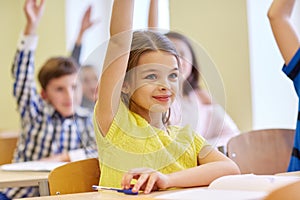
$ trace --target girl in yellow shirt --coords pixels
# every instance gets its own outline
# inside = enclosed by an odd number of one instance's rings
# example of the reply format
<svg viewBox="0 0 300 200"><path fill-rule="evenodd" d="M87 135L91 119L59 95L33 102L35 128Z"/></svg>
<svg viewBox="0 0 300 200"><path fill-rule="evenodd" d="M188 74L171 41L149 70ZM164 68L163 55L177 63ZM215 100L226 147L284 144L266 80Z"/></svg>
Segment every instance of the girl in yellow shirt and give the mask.
<svg viewBox="0 0 300 200"><path fill-rule="evenodd" d="M128 188L132 187L132 181L136 180L131 191L135 192L142 190L146 193L159 189L165 189L173 187L188 187L208 185L215 179L221 176L240 173L236 164L224 155L211 147L204 139L191 130L189 126L182 127L172 126L166 126L171 113L170 107L179 92L179 76L180 60L172 43L160 33L151 31L132 31L133 5L135 0L115 0L111 19L110 38L99 86L98 100L95 106L94 121L99 153L99 159L101 171L100 185L105 186Z"/></svg>

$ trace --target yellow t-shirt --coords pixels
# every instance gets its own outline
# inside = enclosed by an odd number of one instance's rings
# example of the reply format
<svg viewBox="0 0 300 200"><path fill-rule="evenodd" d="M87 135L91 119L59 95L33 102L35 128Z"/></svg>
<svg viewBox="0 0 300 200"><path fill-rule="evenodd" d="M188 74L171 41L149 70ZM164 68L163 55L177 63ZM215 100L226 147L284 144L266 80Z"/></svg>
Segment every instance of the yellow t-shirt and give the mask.
<svg viewBox="0 0 300 200"><path fill-rule="evenodd" d="M98 148L99 158L101 173L99 186L120 187L123 174L129 170L135 168L151 168L166 174L197 166L197 158L201 148L207 145L206 140L197 134L188 126L182 128L177 126L169 126L167 131L163 131L152 126L143 118L139 115L130 111L121 101L116 115L106 136L104 138L99 129L94 116L94 122L95 132Z"/></svg>

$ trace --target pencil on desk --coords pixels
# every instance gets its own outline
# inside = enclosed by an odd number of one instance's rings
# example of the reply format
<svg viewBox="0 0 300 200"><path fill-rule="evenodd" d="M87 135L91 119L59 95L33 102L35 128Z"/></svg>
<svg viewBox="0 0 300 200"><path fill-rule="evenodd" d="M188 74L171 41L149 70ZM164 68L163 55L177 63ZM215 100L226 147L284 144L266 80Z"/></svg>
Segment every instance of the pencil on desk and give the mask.
<svg viewBox="0 0 300 200"><path fill-rule="evenodd" d="M95 190L110 190L115 191L126 194L131 195L136 195L139 193L137 192L132 192L132 191L131 187L130 189L121 189L108 187L102 186L93 185L92 188Z"/></svg>

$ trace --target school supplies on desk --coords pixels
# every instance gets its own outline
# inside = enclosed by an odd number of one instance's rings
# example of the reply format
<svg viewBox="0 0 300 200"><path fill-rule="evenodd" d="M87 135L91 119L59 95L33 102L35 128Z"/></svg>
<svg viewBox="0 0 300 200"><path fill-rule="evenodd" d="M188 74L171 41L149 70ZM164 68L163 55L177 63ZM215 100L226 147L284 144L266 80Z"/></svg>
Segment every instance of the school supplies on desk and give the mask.
<svg viewBox="0 0 300 200"><path fill-rule="evenodd" d="M111 190L126 194L131 195L136 195L139 193L137 192L132 192L132 191L131 187L130 189L122 189L107 187L94 185L91 187L95 190Z"/></svg>
<svg viewBox="0 0 300 200"><path fill-rule="evenodd" d="M243 174L239 175L229 175L220 177L211 182L207 188L199 187L176 191L169 193L156 196L155 199L176 200L186 199L193 200L203 199L216 200L254 200L258 200L263 199L272 191L292 183L294 183L300 180L300 177L292 176L263 175L247 174Z"/></svg>
<svg viewBox="0 0 300 200"><path fill-rule="evenodd" d="M229 175L218 178L211 182L208 188L214 189L229 190L234 190L255 191L260 191L269 192L280 187L287 185L294 182L300 181L300 177L294 176L287 176L267 175L243 174L240 175Z"/></svg>

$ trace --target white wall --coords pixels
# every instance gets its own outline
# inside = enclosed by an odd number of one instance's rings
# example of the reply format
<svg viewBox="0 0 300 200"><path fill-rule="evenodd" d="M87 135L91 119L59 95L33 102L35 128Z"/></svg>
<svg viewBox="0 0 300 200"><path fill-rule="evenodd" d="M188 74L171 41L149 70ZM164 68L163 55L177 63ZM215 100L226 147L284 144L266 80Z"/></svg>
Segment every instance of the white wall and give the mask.
<svg viewBox="0 0 300 200"><path fill-rule="evenodd" d="M283 65L283 60L277 47L273 36L271 30L267 16L268 9L272 1L271 0L259 1L248 0L248 13L249 35L250 56L251 74L253 113L253 129L272 128L276 127L289 128L295 128L297 113L297 100L292 83L284 74L281 70ZM296 20L296 12L292 15ZM300 8L297 3L297 9L298 11Z"/></svg>

